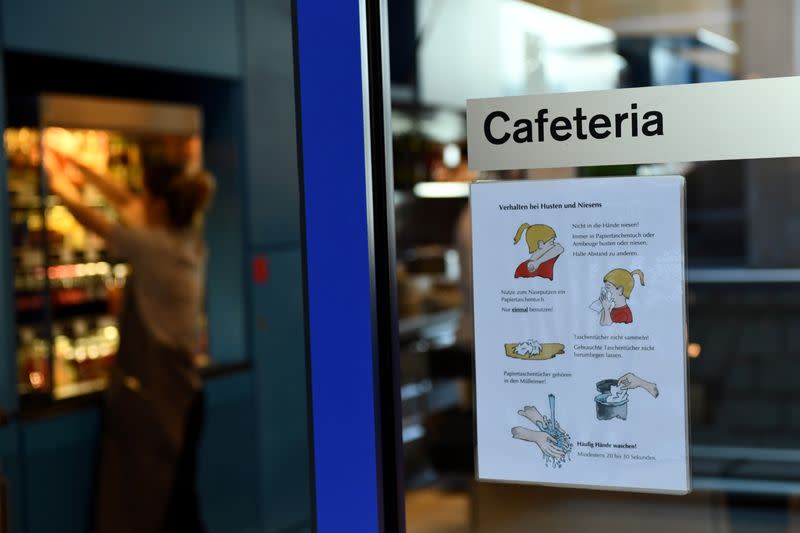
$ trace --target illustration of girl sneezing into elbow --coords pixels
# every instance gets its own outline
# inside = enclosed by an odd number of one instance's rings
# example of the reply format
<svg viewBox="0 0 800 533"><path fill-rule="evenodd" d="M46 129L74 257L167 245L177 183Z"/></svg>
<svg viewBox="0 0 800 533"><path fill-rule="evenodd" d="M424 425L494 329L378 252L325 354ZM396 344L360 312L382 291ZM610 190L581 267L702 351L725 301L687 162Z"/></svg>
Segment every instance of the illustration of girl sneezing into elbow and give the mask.
<svg viewBox="0 0 800 533"><path fill-rule="evenodd" d="M531 278L540 277L553 280L554 274L554 265L559 256L564 252L564 248L555 241L556 233L550 226L539 224L530 225L525 223L519 227L514 238L514 244L518 244L524 232L526 242L528 246L530 257L519 265L515 272L514 278Z"/></svg>
<svg viewBox="0 0 800 533"><path fill-rule="evenodd" d="M589 307L600 315L600 324L606 326L618 323L629 324L633 322L633 315L631 309L628 305L628 301L631 296L635 283L634 276L638 276L640 285L644 286L644 273L640 270L629 271L625 269L618 268L607 273L603 279L604 283L599 298Z"/></svg>

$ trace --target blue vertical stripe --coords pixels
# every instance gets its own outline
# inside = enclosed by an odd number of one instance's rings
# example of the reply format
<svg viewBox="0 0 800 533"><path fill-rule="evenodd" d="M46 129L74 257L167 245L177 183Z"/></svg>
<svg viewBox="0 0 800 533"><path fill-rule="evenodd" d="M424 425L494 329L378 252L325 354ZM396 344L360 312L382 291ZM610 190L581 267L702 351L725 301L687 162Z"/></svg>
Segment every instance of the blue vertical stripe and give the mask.
<svg viewBox="0 0 800 533"><path fill-rule="evenodd" d="M378 502L373 374L373 345L371 319L370 267L366 189L362 80L358 1L297 0L297 40L299 68L304 196L309 338L310 342L316 510L317 529L320 533L347 532L369 533L378 530Z"/></svg>

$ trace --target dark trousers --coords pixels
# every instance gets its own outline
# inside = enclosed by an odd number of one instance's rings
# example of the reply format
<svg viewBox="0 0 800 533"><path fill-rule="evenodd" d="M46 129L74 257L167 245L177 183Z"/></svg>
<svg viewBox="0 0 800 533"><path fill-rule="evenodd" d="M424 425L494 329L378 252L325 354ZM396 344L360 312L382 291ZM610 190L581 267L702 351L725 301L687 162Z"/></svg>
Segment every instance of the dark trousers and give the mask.
<svg viewBox="0 0 800 533"><path fill-rule="evenodd" d="M184 448L180 457L177 474L165 521L164 532L204 533L205 529L201 515L199 497L197 490L197 454L204 423L205 409L205 401L203 393L199 393L193 402L187 418Z"/></svg>

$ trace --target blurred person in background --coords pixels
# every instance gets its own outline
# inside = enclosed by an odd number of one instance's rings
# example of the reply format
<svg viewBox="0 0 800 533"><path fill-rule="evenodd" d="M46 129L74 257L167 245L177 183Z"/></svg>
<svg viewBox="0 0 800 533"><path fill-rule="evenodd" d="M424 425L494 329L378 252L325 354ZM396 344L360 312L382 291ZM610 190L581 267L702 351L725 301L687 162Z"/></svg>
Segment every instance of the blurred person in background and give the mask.
<svg viewBox="0 0 800 533"><path fill-rule="evenodd" d="M194 362L199 336L198 324L202 308L207 252L202 233L202 221L214 192L213 178L187 157L160 157L155 160L144 159L144 191L140 196L118 185L109 177L101 175L70 155L68 142L56 132L46 138L45 164L51 188L79 223L105 240L113 256L132 265L133 273L126 284L120 323L120 346L106 391L95 502L95 530L99 533L204 531L196 488L196 455L204 417L202 383ZM94 207L84 204L80 190L87 183L96 187L117 210L120 222L112 221ZM192 152L191 143L185 149Z"/></svg>

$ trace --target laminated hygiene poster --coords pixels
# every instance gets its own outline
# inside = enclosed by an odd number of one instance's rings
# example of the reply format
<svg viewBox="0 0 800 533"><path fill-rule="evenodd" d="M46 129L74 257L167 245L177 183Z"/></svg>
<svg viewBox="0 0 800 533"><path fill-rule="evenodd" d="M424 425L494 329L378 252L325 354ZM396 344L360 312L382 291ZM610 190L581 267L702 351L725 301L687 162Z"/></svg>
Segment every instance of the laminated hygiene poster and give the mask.
<svg viewBox="0 0 800 533"><path fill-rule="evenodd" d="M471 188L475 338L477 477L485 480L683 494L690 490L688 454L684 237L684 178L676 176L645 178L611 178L540 181L477 182Z"/></svg>

